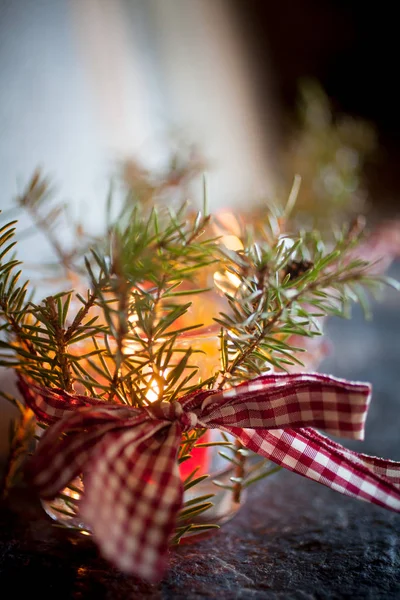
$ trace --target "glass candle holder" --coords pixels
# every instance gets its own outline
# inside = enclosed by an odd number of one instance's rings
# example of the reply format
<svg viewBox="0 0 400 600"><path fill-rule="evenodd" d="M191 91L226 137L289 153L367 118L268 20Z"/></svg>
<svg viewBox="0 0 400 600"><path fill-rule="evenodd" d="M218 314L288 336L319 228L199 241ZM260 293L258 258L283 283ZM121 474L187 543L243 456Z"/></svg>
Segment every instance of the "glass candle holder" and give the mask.
<svg viewBox="0 0 400 600"><path fill-rule="evenodd" d="M241 493L240 502L236 499L231 478L235 476L235 469L233 465L229 465L228 461L220 455L221 446L212 446L205 448L208 454L202 454L200 458L195 454L185 463L191 463L190 469L198 467L197 476L201 473L209 476L202 481L184 492L183 499L183 506L198 497L213 495L210 501L213 505L204 512L189 518L194 526L203 526L194 529L183 535L180 540L190 542L199 537L212 533L216 529L205 530L201 527L208 525L221 525L231 519L238 511L245 500L246 492ZM80 475L53 500L42 500L42 505L47 515L58 524L67 528L79 530L83 534L90 534L90 530L86 525L79 512L79 502L84 492L84 484ZM211 439L217 441L222 439L218 431L213 431ZM181 470L182 479L186 473Z"/></svg>
<svg viewBox="0 0 400 600"><path fill-rule="evenodd" d="M235 515L246 498L246 486L251 479L258 478L263 465L266 461L255 455L247 456L241 448L235 445L235 439L212 429L205 432L200 439L201 446L192 448L191 457L180 464L180 473L183 484L195 470L195 478L207 475L202 481L184 491L183 508L198 498L212 495L209 501L211 505L206 511L191 515L185 525L190 522L197 527L182 535L181 541L191 541L205 534L207 525L221 525ZM204 381L216 374L220 368L220 350L219 327L211 317L223 308L221 296L212 291L201 295L184 295L184 301L192 300L191 306L175 325L182 328L198 323L205 323L202 327L181 333L175 342L175 349L183 352L191 349L193 353L191 359L198 366L197 376ZM79 501L84 491L83 480L79 477L54 500L42 502L46 513L59 524L69 528L75 528L85 533L91 533L79 515ZM146 393L146 397L149 402L160 400L158 384L154 380L154 389L150 386ZM135 352L135 347L128 346L129 352ZM229 444L226 448L221 442ZM219 445L208 445L217 442Z"/></svg>
<svg viewBox="0 0 400 600"><path fill-rule="evenodd" d="M220 445L195 447L191 453L191 458L181 463L180 468L181 479L183 483L195 469L197 478L208 474L208 477L185 491L183 500L184 504L194 500L198 497L213 495L210 501L213 505L202 513L190 517L190 523L204 527L208 524L217 525L224 523L235 515L244 499L244 494L241 494L240 502L233 490L234 484L231 478L235 478L235 465L223 456L228 450L220 443L227 440L218 430L207 430L200 439L201 444L211 444L218 441ZM220 368L218 327L211 326L181 335L177 343L178 349L186 350L190 348L194 351L199 370L198 375L203 379L209 378ZM59 524L69 528L79 529L84 533L91 533L79 515L79 501L84 490L83 480L79 476L52 501L43 501L43 505L47 514ZM192 540L199 535L204 536L204 529L200 527L182 536L187 540ZM234 446L234 439L228 441L232 444L231 453Z"/></svg>

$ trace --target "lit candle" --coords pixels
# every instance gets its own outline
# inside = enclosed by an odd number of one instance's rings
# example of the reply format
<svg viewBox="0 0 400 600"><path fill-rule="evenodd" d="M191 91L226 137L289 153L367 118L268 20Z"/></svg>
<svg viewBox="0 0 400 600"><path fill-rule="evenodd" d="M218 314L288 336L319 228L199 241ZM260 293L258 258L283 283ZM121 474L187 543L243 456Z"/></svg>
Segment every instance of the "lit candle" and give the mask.
<svg viewBox="0 0 400 600"><path fill-rule="evenodd" d="M209 327L197 330L183 334L179 337L176 343L176 347L185 350L191 348L199 353L193 354L197 358L196 363L198 367L198 374L203 380L213 375L219 366L219 350L218 327L214 326ZM215 449L212 447L196 447L191 450L191 458L186 460L180 464L180 473L183 481L196 469L196 477L209 473L211 466L211 452ZM160 389L159 385L155 379L152 379L148 390L145 395L147 400L151 403L160 399ZM199 443L204 444L212 441L212 431L208 430L199 438ZM167 373L161 375L165 377Z"/></svg>
<svg viewBox="0 0 400 600"><path fill-rule="evenodd" d="M212 376L219 367L219 348L218 329L215 325L199 330L189 336L182 336L179 345L184 348L185 346L202 352L197 354L197 364L199 368L199 376L204 379ZM196 476L200 476L209 473L211 465L211 452L216 449L212 447L195 447L191 453L191 458L181 463L180 468L181 477L184 481L196 468L197 470ZM207 430L200 439L199 443L208 443L212 441L212 434L211 430Z"/></svg>

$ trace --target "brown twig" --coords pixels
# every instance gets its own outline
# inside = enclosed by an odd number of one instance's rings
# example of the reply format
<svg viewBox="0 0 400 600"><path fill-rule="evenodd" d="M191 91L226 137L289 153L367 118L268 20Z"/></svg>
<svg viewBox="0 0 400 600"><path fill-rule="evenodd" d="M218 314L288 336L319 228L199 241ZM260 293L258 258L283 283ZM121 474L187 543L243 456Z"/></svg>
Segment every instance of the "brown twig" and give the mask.
<svg viewBox="0 0 400 600"><path fill-rule="evenodd" d="M242 483L245 475L246 455L242 452L239 451L243 449L242 444L236 439L235 444L236 449L235 458L238 464L235 465L234 477L238 480L234 482L233 491L233 498L235 503L240 503L241 499L241 493L243 488Z"/></svg>
<svg viewBox="0 0 400 600"><path fill-rule="evenodd" d="M57 347L57 354L59 365L61 370L62 384L63 389L68 392L73 392L73 386L71 372L71 367L67 355L68 344L65 335L66 333L64 328L60 326L55 302L54 298L51 296L45 299L45 304L47 315L49 318L51 324L54 328L55 334L55 340Z"/></svg>
<svg viewBox="0 0 400 600"><path fill-rule="evenodd" d="M71 338L86 316L94 304L96 299L96 293L94 292L89 295L89 296L87 301L83 307L79 310L72 323L68 328L65 333L65 341L68 343Z"/></svg>

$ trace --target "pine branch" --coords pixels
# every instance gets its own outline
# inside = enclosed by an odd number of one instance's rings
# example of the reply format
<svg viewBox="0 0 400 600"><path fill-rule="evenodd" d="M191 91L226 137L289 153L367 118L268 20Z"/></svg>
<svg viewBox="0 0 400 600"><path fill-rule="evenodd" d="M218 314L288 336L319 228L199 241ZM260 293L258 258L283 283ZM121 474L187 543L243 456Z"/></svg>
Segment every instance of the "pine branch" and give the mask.
<svg viewBox="0 0 400 600"><path fill-rule="evenodd" d="M147 200L143 202L129 196L114 219L110 199L107 210L107 232L93 241L84 236L70 254L53 243L60 211L48 207L47 185L36 173L20 203L29 210L37 224L50 238L61 266L66 270L74 268L79 276L76 290L55 294L38 303L27 297L29 284L19 285L20 263L11 253L14 247L15 221L0 228L0 363L23 372L42 385L61 388L71 393L75 389L107 401L139 407L155 402L170 402L197 390L220 389L243 382L274 368L282 370L295 363L301 364L300 353L303 349L293 342L294 337L310 337L321 333L320 320L331 314L346 316L353 301L368 307L368 294L381 286L382 280L370 275L368 263L354 257L362 230L362 222L356 222L338 236L335 243L326 247L317 231L285 234L285 220L293 206L295 189L285 212L270 209L261 222L243 225L239 240L242 250L229 250L213 233L207 211L194 214L185 203L175 209L150 201L158 196L152 181L143 182ZM239 502L244 488L275 471L268 461L252 462L252 455L226 437L216 444L229 467L229 478L215 484L231 490L235 501ZM202 324L191 317L191 311L202 304L203 295L214 290L215 320L220 327L220 371L199 376L199 366L207 350L196 344L196 336L201 340ZM193 521L212 506L211 496L199 493L183 507L175 537L175 542L199 528ZM189 460L194 449L215 444L202 442L203 429L183 433L178 456L179 464ZM208 476L198 476L196 468L183 483L186 491L197 486ZM66 496L60 509L70 515L76 509ZM81 249L93 242L91 250L82 258ZM76 265L83 258L84 270ZM213 526L201 523L201 529ZM80 292L90 288L85 297Z"/></svg>
<svg viewBox="0 0 400 600"><path fill-rule="evenodd" d="M49 297L45 299L43 308L38 310L36 314L39 314L42 319L47 319L49 324L53 329L56 357L60 370L61 388L68 392L73 392L73 383L70 362L68 358L68 348L64 326L64 310L60 311L60 305L56 306L56 301L54 297Z"/></svg>
<svg viewBox="0 0 400 600"><path fill-rule="evenodd" d="M96 300L96 292L89 292L87 299L83 301L83 307L79 310L71 324L68 328L65 333L65 340L67 344L74 336L79 329L84 320L88 315L91 309L94 305Z"/></svg>
<svg viewBox="0 0 400 600"><path fill-rule="evenodd" d="M25 209L30 216L37 230L42 231L54 250L59 263L63 268L68 277L70 272L75 270L74 261L76 251L67 252L60 243L60 237L57 232L59 223L59 219L64 211L65 207L59 204L51 207L50 202L53 192L47 179L43 177L40 171L36 170L22 195L18 197L17 201L19 205Z"/></svg>

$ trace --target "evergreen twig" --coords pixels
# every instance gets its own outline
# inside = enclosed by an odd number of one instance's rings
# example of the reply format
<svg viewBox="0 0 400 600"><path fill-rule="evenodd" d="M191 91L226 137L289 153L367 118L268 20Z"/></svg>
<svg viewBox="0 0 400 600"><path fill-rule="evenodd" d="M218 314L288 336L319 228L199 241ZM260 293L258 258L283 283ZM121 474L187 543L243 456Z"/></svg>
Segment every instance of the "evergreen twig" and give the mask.
<svg viewBox="0 0 400 600"><path fill-rule="evenodd" d="M114 218L110 199L107 210L107 231L97 239L83 236L76 248L67 253L59 246L55 232L60 210L48 210L48 185L36 173L19 203L30 211L36 223L49 237L62 268L69 273L75 268L79 283L77 289L48 296L41 302L35 302L28 283L19 284L21 264L15 256L15 220L0 227L0 365L15 369L42 385L61 388L68 392L79 391L105 400L138 407L154 402L167 402L199 389L221 389L255 377L272 369L285 370L294 364L301 364L301 348L295 340L321 334L321 320L329 315L348 316L350 303L357 302L368 309L368 293L377 293L387 281L370 273L368 263L357 257L357 246L363 234L362 222L358 221L337 235L335 243L326 247L317 231L288 233L291 225L285 221L293 207L295 189L285 211L269 211L263 224L244 225L238 239L241 250L230 250L213 233L210 217L205 211L194 213L186 203L173 209L149 200L157 195L157 189L151 181L146 186L146 203L130 194ZM250 462L249 452L225 437L215 443L231 471L231 482L215 481L216 485L231 490L235 501L239 502L244 488L277 470L267 461ZM198 375L203 351L193 343L204 326L189 315L210 289L214 294L214 328L219 327L220 368L203 376ZM199 494L185 504L180 514L175 539L214 525L203 523L196 525L195 520L212 506L212 497ZM211 446L214 442L202 441L203 429L183 433L178 458L180 465L188 460L194 449ZM206 477L194 470L183 483L185 490L197 487ZM84 272L77 260L91 241L93 247L83 258ZM74 502L64 498L66 513L74 513Z"/></svg>

